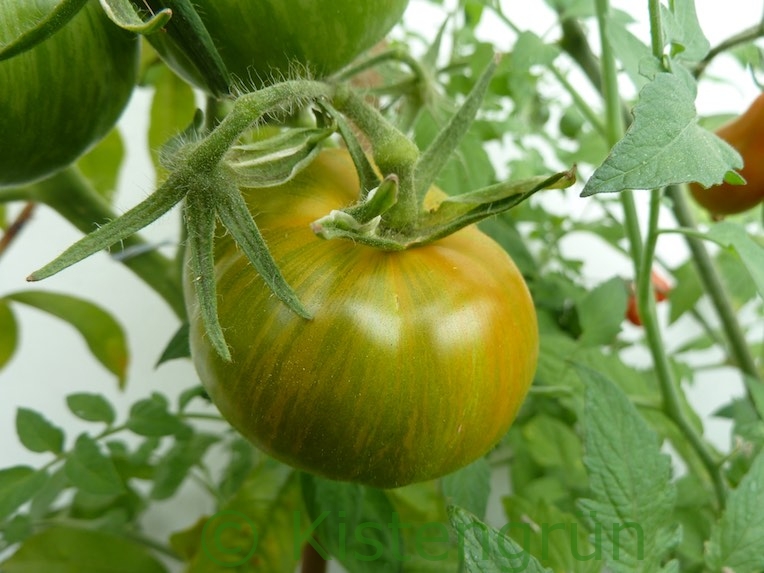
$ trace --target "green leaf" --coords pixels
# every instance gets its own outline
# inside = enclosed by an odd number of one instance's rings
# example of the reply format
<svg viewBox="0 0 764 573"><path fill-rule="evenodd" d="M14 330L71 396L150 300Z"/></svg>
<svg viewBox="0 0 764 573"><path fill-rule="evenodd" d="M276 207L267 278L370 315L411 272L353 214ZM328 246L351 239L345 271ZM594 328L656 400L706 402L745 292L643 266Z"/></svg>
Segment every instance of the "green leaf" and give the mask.
<svg viewBox="0 0 764 573"><path fill-rule="evenodd" d="M95 422L102 422L111 425L115 419L115 413L113 408L106 398L99 394L91 393L76 393L69 395L66 399L67 405L72 413L79 418L86 421Z"/></svg>
<svg viewBox="0 0 764 573"><path fill-rule="evenodd" d="M167 573L165 567L158 561L140 544L122 537L96 530L78 529L60 526L54 526L26 539L17 552L2 564L4 573L24 573L39 572L66 573Z"/></svg>
<svg viewBox="0 0 764 573"><path fill-rule="evenodd" d="M223 499L227 500L234 496L255 467L257 452L255 448L246 439L236 436L228 447L229 461L222 473L219 484L220 495Z"/></svg>
<svg viewBox="0 0 764 573"><path fill-rule="evenodd" d="M442 478L441 482L443 495L448 505L459 505L480 519L484 518L487 508L491 487L491 466L485 458L481 458L471 464Z"/></svg>
<svg viewBox="0 0 764 573"><path fill-rule="evenodd" d="M155 366L155 368L166 362L174 359L190 357L189 332L189 322L184 322L175 333L163 351Z"/></svg>
<svg viewBox="0 0 764 573"><path fill-rule="evenodd" d="M18 343L18 325L12 310L4 298L0 298L0 370L11 360L16 350Z"/></svg>
<svg viewBox="0 0 764 573"><path fill-rule="evenodd" d="M580 195L585 197L600 193L618 192L629 189L652 189L674 184L696 181L705 187L720 184L729 170L742 168L742 160L737 151L718 137L700 127L694 104L697 89L694 81L684 73L680 75L660 73L641 90L638 103L634 111L634 120L623 139L616 144L603 164L597 168Z"/></svg>
<svg viewBox="0 0 764 573"><path fill-rule="evenodd" d="M764 297L764 248L755 241L751 237L742 226L731 222L721 222L712 226L706 234L707 238L736 253L748 271L761 297Z"/></svg>
<svg viewBox="0 0 764 573"><path fill-rule="evenodd" d="M295 470L264 456L236 494L212 516L200 520L190 528L173 534L170 539L170 544L188 563L187 573L223 573L234 570L240 573L278 573L295 570L300 557L299 529L305 520L305 512L300 499L300 483Z"/></svg>
<svg viewBox="0 0 764 573"><path fill-rule="evenodd" d="M699 279L692 260L688 260L672 272L675 282L669 299L670 303L670 316L669 320L672 324L684 314L692 309L704 294L704 289Z"/></svg>
<svg viewBox="0 0 764 573"><path fill-rule="evenodd" d="M693 62L697 62L703 59L710 50L710 44L703 33L698 20L695 7L695 0L673 0L671 10L661 4L662 19L664 36L664 40L672 46L672 54L678 59Z"/></svg>
<svg viewBox="0 0 764 573"><path fill-rule="evenodd" d="M469 573L497 573L510 571L532 573L546 573L550 571L542 566L535 557L529 554L526 549L527 545L526 539L520 545L507 535L513 528L506 526L499 530L487 525L465 510L452 505L448 509L448 515L457 537L457 543L463 553L465 570Z"/></svg>
<svg viewBox="0 0 764 573"><path fill-rule="evenodd" d="M38 470L25 466L14 466L0 470L0 521L4 519L29 500L47 484L48 474L43 470Z"/></svg>
<svg viewBox="0 0 764 573"><path fill-rule="evenodd" d="M189 84L181 79L166 66L160 66L154 84L154 93L151 104L148 143L158 180L164 179L166 173L160 159L161 150L164 143L181 131L185 129L196 113L196 104L193 91Z"/></svg>
<svg viewBox="0 0 764 573"><path fill-rule="evenodd" d="M518 532L516 536L522 532L523 546L526 551L538 558L542 565L549 567L554 571L563 571L571 573L600 573L602 569L601 547L596 536L590 542L590 533L576 517L559 509L547 499L539 498L533 501L516 496L511 496L502 500L507 515L510 521L508 533Z"/></svg>
<svg viewBox="0 0 764 573"><path fill-rule="evenodd" d="M522 426L521 432L526 443L532 459L540 466L548 470L556 468L561 474L561 478L568 487L583 488L587 485L586 473L582 462L583 454L581 440L571 428L561 420L543 413L535 416Z"/></svg>
<svg viewBox="0 0 764 573"><path fill-rule="evenodd" d="M731 571L738 573L758 573L764 570L764 499L764 452L760 452L736 489L730 493L725 511L720 520L713 528L711 538L708 544L706 560L708 567L715 572L724 573Z"/></svg>
<svg viewBox="0 0 764 573"><path fill-rule="evenodd" d="M128 352L125 334L121 326L112 315L95 304L73 296L39 291L23 291L7 295L7 299L28 305L48 313L67 322L81 334L94 357L111 372L117 376L120 388L124 387L128 362Z"/></svg>
<svg viewBox="0 0 764 573"><path fill-rule="evenodd" d="M346 569L359 573L392 572L401 570L400 565L406 557L403 553L403 543L400 533L398 513L382 491L350 483L337 482L302 473L302 492L311 522L309 528L300 532L301 539L311 544L324 559L336 558Z"/></svg>
<svg viewBox="0 0 764 573"><path fill-rule="evenodd" d="M87 434L81 434L77 439L74 447L67 457L65 464L66 475L75 487L87 492L95 494L110 495L119 494L125 491L123 482L112 460L102 453L96 441Z"/></svg>
<svg viewBox="0 0 764 573"><path fill-rule="evenodd" d="M24 408L18 408L16 418L16 431L21 442L29 451L40 453L46 452L61 453L64 440L64 434L62 430L50 422L39 413L30 409Z"/></svg>
<svg viewBox="0 0 764 573"><path fill-rule="evenodd" d="M77 161L77 166L82 173L96 190L100 194L110 203L116 190L120 168L125 154L125 147L118 129L114 128L91 150Z"/></svg>
<svg viewBox="0 0 764 573"><path fill-rule="evenodd" d="M181 393L178 397L178 408L180 412L184 411L190 402L196 398L203 398L209 403L210 399L204 387L200 385L196 385L181 392Z"/></svg>
<svg viewBox="0 0 764 573"><path fill-rule="evenodd" d="M583 518L590 528L600 532L604 557L613 572L638 572L653 573L660 570L665 555L679 541L671 519L675 498L675 489L670 480L670 459L661 452L658 437L647 425L624 393L620 391L607 379L595 371L579 367L577 372L586 386L584 415L585 449L584 463L589 473L592 499L581 500L580 507L585 512Z"/></svg>
<svg viewBox="0 0 764 573"><path fill-rule="evenodd" d="M161 394L152 393L152 397L140 400L131 407L126 425L128 429L139 435L150 437L154 436L158 437L182 433L188 431L187 427L179 418L168 411L168 402Z"/></svg>
<svg viewBox="0 0 764 573"><path fill-rule="evenodd" d="M612 343L620 332L626 310L628 293L622 279L615 277L599 285L577 303L578 319L582 330L581 343L587 346L598 346Z"/></svg>
<svg viewBox="0 0 764 573"><path fill-rule="evenodd" d="M167 499L174 494L189 474L192 467L199 464L209 447L218 441L220 437L204 433L195 433L188 439L178 440L162 458L157 464L154 476L154 482L151 494L152 499Z"/></svg>

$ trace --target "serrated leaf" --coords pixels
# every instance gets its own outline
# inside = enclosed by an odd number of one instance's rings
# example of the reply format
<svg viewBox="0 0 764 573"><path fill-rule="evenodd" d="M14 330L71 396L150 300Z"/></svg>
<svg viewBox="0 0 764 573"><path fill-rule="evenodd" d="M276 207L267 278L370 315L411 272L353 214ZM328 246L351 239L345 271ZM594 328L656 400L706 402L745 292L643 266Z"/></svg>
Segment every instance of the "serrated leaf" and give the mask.
<svg viewBox="0 0 764 573"><path fill-rule="evenodd" d="M623 392L619 391L610 381L595 371L579 367L577 372L586 386L583 423L585 452L584 463L589 473L592 499L582 499L579 504L584 512L583 518L591 529L598 528L602 533L602 551L607 563L614 572L641 572L650 573L660 570L664 556L679 541L671 519L675 498L675 489L670 480L670 459L661 452L658 437L649 427Z"/></svg>
<svg viewBox="0 0 764 573"><path fill-rule="evenodd" d="M217 442L219 438L213 435L204 433L195 433L188 439L180 440L176 442L157 464L154 476L154 482L151 494L152 499L167 499L174 494L189 474L191 468L199 463L210 446Z"/></svg>
<svg viewBox="0 0 764 573"><path fill-rule="evenodd" d="M120 168L124 159L125 149L123 141L118 128L113 128L95 147L77 161L77 166L80 171L88 180L96 191L104 197L107 201L111 201L116 190Z"/></svg>
<svg viewBox="0 0 764 573"><path fill-rule="evenodd" d="M697 89L693 79L685 72L680 75L660 73L640 91L639 102L634 110L634 120L623 139L615 145L603 164L596 169L580 194L584 197L600 193L618 192L629 189L650 189L696 181L705 187L720 184L729 170L742 168L742 159L735 149L712 133L700 127L694 104Z"/></svg>
<svg viewBox="0 0 764 573"><path fill-rule="evenodd" d="M581 343L587 346L599 346L612 343L620 332L626 310L628 294L622 279L615 277L599 285L577 303L578 319L582 330Z"/></svg>
<svg viewBox="0 0 764 573"><path fill-rule="evenodd" d="M152 393L152 397L140 400L131 407L126 425L128 429L139 435L150 437L158 437L182 433L189 430L178 417L169 412L167 400L160 394Z"/></svg>
<svg viewBox="0 0 764 573"><path fill-rule="evenodd" d="M712 226L706 234L707 238L736 253L748 271L760 295L764 299L764 248L752 239L743 227L731 222L721 222Z"/></svg>
<svg viewBox="0 0 764 573"><path fill-rule="evenodd" d="M64 434L62 430L50 422L44 417L36 411L25 408L18 408L16 416L16 430L20 441L29 451L40 453L46 452L59 453L63 450Z"/></svg>
<svg viewBox="0 0 764 573"><path fill-rule="evenodd" d="M336 558L346 569L360 573L391 573L401 570L401 564L406 557L402 553L403 545L398 525L399 517L392 504L382 491L350 483L337 482L302 473L301 480L304 501L311 521L309 528L300 532L300 537L312 545L324 559ZM351 532L346 537L344 532Z"/></svg>
<svg viewBox="0 0 764 573"><path fill-rule="evenodd" d="M735 490L730 493L725 511L719 522L713 528L711 538L708 544L706 560L708 566L713 572L725 573L731 571L738 573L758 573L764 570L764 499L764 451L757 456L748 472Z"/></svg>
<svg viewBox="0 0 764 573"><path fill-rule="evenodd" d="M17 551L1 565L5 573L55 572L60 573L167 573L165 567L151 555L143 545L120 536L95 530L54 526L27 538Z"/></svg>
<svg viewBox="0 0 764 573"><path fill-rule="evenodd" d="M3 298L0 298L0 370L10 361L14 354L18 345L18 324L11 308Z"/></svg>
<svg viewBox="0 0 764 573"><path fill-rule="evenodd" d="M67 322L81 334L92 354L98 361L118 378L119 387L124 388L129 356L125 334L121 326L112 315L95 304L73 296L41 291L23 291L7 295L7 299L28 305L48 313Z"/></svg>
<svg viewBox="0 0 764 573"><path fill-rule="evenodd" d="M115 413L113 407L106 398L99 394L91 393L76 393L69 395L66 399L67 405L72 413L79 418L86 421L95 422L102 422L111 425L115 419Z"/></svg>
<svg viewBox="0 0 764 573"><path fill-rule="evenodd" d="M66 475L74 486L89 493L107 495L114 495L123 493L125 489L121 478L114 465L113 461L102 453L96 441L87 434L81 434L76 440L74 448L68 454L65 464Z"/></svg>
<svg viewBox="0 0 764 573"><path fill-rule="evenodd" d="M0 521L4 519L29 500L44 487L48 479L48 474L44 471L25 466L14 466L0 470Z"/></svg>
<svg viewBox="0 0 764 573"><path fill-rule="evenodd" d="M175 333L163 351L155 366L155 368L166 362L174 359L190 357L189 332L189 322L184 322Z"/></svg>
<svg viewBox="0 0 764 573"><path fill-rule="evenodd" d="M448 513L452 527L456 531L457 543L464 558L464 569L469 573L497 573L509 571L521 571L529 573L546 573L550 571L542 566L535 557L529 554L523 545L518 544L512 537L505 535L512 530L505 526L501 531L487 525L465 510L456 506L449 506Z"/></svg>
<svg viewBox="0 0 764 573"><path fill-rule="evenodd" d="M491 466L485 458L481 458L471 464L442 478L442 492L447 504L462 507L480 519L484 519L491 490Z"/></svg>

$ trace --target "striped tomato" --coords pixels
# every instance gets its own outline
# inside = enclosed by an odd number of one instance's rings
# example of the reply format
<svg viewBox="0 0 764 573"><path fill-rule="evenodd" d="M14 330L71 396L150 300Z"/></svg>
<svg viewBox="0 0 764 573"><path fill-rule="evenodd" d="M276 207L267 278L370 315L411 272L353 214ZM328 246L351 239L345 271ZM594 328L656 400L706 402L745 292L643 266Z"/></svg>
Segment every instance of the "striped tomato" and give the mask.
<svg viewBox="0 0 764 573"><path fill-rule="evenodd" d="M400 19L409 0L193 0L192 2L230 74L234 83L249 88L280 80L294 72L320 78L335 72L381 40ZM183 77L201 88L207 84L192 60L191 49L172 42L167 34L155 34L150 39L165 60ZM153 2L159 7L167 2Z"/></svg>
<svg viewBox="0 0 764 573"><path fill-rule="evenodd" d="M138 38L120 29L107 18L97 0L90 0L74 18L49 38L27 51L0 62L0 187L21 185L40 179L66 167L106 134L119 118L131 95L137 75L139 50ZM10 42L58 4L59 0L0 0L0 46Z"/></svg>
<svg viewBox="0 0 764 573"><path fill-rule="evenodd" d="M473 226L429 245L398 252L385 252L347 241L318 239L309 228L312 221L357 199L359 182L347 152L327 149L297 177L281 188L245 191L247 202L288 282L315 317L310 321L299 318L274 297L228 236L219 237L215 249L219 315L234 360L222 361L206 338L193 291L193 276L186 274L187 303L191 322L192 357L202 382L225 419L261 449L286 463L320 475L387 488L434 478L456 470L488 452L507 431L530 386L536 366L538 338L535 311L524 280L506 252Z"/></svg>

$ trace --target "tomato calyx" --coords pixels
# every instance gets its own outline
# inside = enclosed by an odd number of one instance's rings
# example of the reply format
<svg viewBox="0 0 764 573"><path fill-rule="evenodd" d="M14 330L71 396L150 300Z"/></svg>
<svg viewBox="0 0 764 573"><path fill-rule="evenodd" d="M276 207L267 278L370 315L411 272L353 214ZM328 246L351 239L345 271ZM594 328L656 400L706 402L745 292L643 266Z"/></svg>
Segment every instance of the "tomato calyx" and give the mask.
<svg viewBox="0 0 764 573"><path fill-rule="evenodd" d="M52 262L30 275L27 280L40 280L126 238L158 218L185 199L186 244L203 322L214 349L225 360L232 359L218 319L213 249L216 220L225 227L272 292L296 314L306 319L311 317L279 269L242 197L239 187L271 187L282 184L312 162L326 138L338 131L344 137L361 183L358 203L316 219L311 227L321 237L346 239L385 250L401 250L433 242L477 221L511 208L541 189L567 187L575 182L574 170L522 181L502 183L458 196L440 199L437 204L426 204L425 196L475 118L495 67L495 61L485 71L461 108L423 152L359 94L344 86L309 80L294 80L275 84L234 99L230 111L214 129L205 132L201 113L185 133L168 143L163 157L170 174L161 186L142 203L78 241ZM254 125L265 116L278 116L305 105L316 106L315 126L293 128L261 142L242 143ZM371 162L353 133L350 122L363 133L371 145Z"/></svg>

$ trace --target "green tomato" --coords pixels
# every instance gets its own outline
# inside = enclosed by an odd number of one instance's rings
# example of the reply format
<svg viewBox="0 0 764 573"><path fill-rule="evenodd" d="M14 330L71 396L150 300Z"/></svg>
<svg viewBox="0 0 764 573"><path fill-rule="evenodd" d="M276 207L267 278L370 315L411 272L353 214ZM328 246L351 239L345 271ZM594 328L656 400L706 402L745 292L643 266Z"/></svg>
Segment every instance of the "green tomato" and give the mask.
<svg viewBox="0 0 764 573"><path fill-rule="evenodd" d="M137 37L122 30L108 20L97 0L91 0L73 19L49 38L31 49L0 63L0 186L19 186L48 176L70 164L104 136L115 124L128 101L135 83L138 65L139 45ZM49 12L60 0L0 0L0 45L12 41L42 14Z"/></svg>
<svg viewBox="0 0 764 573"><path fill-rule="evenodd" d="M306 68L310 77L321 78L334 73L381 40L400 19L409 0L192 0L193 4L210 35L235 85L247 90L282 80L294 72L304 77ZM151 35L150 40L168 64L186 80L201 88L208 86L186 51L171 40L166 33Z"/></svg>
<svg viewBox="0 0 764 573"><path fill-rule="evenodd" d="M387 252L341 240L322 241L309 229L312 220L358 200L359 183L352 161L344 150L326 150L290 182L276 189L243 190L250 209L285 277L314 316L312 320L300 319L274 296L228 235L217 238L215 252L219 318L231 351L232 363L220 359L205 334L194 291L194 276L187 271L184 288L190 317L192 358L204 386L224 417L242 434L262 450L288 464L329 478L389 488L435 478L457 470L487 453L506 433L529 389L537 364L538 334L534 307L524 280L507 253L474 225L429 245L398 252Z"/></svg>

